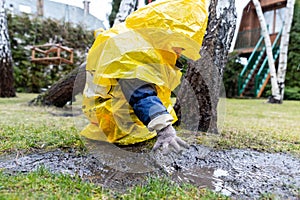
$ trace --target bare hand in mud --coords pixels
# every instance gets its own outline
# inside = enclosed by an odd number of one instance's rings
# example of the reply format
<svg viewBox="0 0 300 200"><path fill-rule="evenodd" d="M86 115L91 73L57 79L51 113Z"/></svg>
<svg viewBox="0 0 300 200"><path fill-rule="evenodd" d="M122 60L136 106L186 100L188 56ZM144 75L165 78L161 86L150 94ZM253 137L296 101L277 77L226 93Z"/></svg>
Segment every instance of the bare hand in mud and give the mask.
<svg viewBox="0 0 300 200"><path fill-rule="evenodd" d="M188 148L189 146L187 143L180 138L176 136L176 132L172 125L170 125L165 128L159 131L158 130L157 136L158 134L157 140L152 150L155 151L160 148L162 149L162 153L164 154L168 154L172 148L176 153L180 153L183 149L184 148Z"/></svg>

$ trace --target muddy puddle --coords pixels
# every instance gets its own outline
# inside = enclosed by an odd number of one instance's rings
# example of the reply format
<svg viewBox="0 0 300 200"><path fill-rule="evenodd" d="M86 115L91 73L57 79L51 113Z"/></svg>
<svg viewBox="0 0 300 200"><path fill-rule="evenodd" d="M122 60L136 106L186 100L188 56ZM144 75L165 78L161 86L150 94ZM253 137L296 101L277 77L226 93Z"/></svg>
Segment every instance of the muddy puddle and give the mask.
<svg viewBox="0 0 300 200"><path fill-rule="evenodd" d="M190 183L199 187L206 187L236 199L255 199L266 193L273 193L280 199L300 199L300 159L287 154L279 153L275 154L258 152L250 150L215 150L199 145L193 145L179 155L172 153L166 156L158 152L154 153L150 151L135 152L123 149L110 144L92 141L89 152L83 155L71 149L67 151L59 150L48 152L43 152L15 157L15 156L4 157L0 158L0 168L4 169L8 173L22 172L25 173L35 170L42 166L54 173L66 173L72 175L76 174L85 180L100 184L104 187L123 192L130 187L139 184L144 184L148 176L167 176L179 183Z"/></svg>

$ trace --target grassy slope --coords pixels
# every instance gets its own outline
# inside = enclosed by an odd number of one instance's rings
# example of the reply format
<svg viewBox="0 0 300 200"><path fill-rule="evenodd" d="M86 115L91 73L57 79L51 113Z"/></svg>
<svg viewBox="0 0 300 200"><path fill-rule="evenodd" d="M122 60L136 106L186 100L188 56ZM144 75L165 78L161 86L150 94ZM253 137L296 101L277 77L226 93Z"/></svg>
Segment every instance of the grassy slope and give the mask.
<svg viewBox="0 0 300 200"><path fill-rule="evenodd" d="M221 122L222 126L222 133L219 135L212 135L199 133L196 139L201 143L218 148L251 148L259 150L291 152L300 155L300 125L298 124L300 116L300 101L286 101L281 105L275 105L265 104L263 100L243 100L227 99L222 108L226 107L226 114ZM65 175L59 175L52 174L44 169L27 174L21 174L14 176L7 175L0 170L0 199L96 199L111 199L117 197L121 199L194 199L201 196L204 199L226 199L217 194L190 186L179 186L165 179L150 179L148 184L143 187L136 187L124 194L117 194L111 191L105 191L101 187L88 183L83 182L78 178ZM27 107L26 103L37 95L30 94L18 94L19 98L4 99L0 99L0 154L15 152L29 152L36 149L50 149L62 147L71 147L81 150L85 148L84 144L79 135L79 131L73 118L53 116L48 112L52 112L51 108ZM180 131L181 135L185 131Z"/></svg>

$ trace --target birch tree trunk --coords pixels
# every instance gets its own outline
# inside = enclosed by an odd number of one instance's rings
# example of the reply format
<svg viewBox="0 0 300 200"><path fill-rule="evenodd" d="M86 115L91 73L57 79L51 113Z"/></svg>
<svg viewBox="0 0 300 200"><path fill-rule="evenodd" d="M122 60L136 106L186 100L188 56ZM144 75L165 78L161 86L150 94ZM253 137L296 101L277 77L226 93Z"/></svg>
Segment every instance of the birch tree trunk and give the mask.
<svg viewBox="0 0 300 200"><path fill-rule="evenodd" d="M288 0L287 3L287 7L285 13L285 22L284 20L283 30L281 38L280 48L279 63L277 77L278 85L281 98L280 101L282 102L284 97L284 93L285 83L284 85L287 67L288 51L288 47L289 43L290 33L293 17L294 10L295 0Z"/></svg>
<svg viewBox="0 0 300 200"><path fill-rule="evenodd" d="M179 119L177 124L188 130L194 130L205 131L213 133L218 133L217 118L218 117L217 108L222 87L222 82L223 74L231 44L236 27L236 16L235 0L211 0L209 10L209 19L208 24L200 53L202 58L194 62L190 61L188 69L181 84L176 103L174 107Z"/></svg>
<svg viewBox="0 0 300 200"><path fill-rule="evenodd" d="M0 97L14 97L16 96L15 91L13 84L14 84L13 71L12 58L10 46L10 42L8 32L7 20L4 6L5 4L5 0L1 0L0 21L0 78Z"/></svg>
<svg viewBox="0 0 300 200"><path fill-rule="evenodd" d="M116 16L114 23L114 25L117 24L124 22L127 16L136 10L137 6L137 2L139 1L135 0L122 0L120 6L119 11Z"/></svg>
<svg viewBox="0 0 300 200"><path fill-rule="evenodd" d="M267 27L263 13L260 3L258 0L252 0L253 3L255 7L259 20L262 31L262 35L263 35L266 47L266 52L268 60L268 65L269 65L271 81L272 91L272 97L270 97L269 102L272 103L279 103L280 101L280 95L279 90L276 73L275 65L273 57L271 40L268 32Z"/></svg>

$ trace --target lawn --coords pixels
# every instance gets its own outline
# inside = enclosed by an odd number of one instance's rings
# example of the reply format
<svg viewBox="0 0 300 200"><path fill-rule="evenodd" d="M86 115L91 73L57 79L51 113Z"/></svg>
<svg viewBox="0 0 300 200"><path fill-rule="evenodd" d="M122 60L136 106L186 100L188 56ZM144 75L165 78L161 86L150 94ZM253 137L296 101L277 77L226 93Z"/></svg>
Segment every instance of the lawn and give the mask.
<svg viewBox="0 0 300 200"><path fill-rule="evenodd" d="M300 126L299 122L300 116L300 101L286 101L282 104L270 104L266 103L266 100L255 100L233 99L227 99L226 104L226 109L225 118L221 134L214 145L220 146L222 148L249 148L261 151L276 152L289 152L300 156Z"/></svg>
<svg viewBox="0 0 300 200"><path fill-rule="evenodd" d="M204 145L216 148L249 148L261 151L276 152L285 152L300 156L300 126L299 122L300 114L300 101L285 101L280 105L265 104L266 100L232 99L222 100L220 116L220 135L201 133L196 134L195 141ZM216 194L204 189L200 189L189 185L180 186L166 179L149 179L148 184L144 186L138 186L129 190L124 194L120 194L102 189L99 185L82 181L77 177L72 177L68 175L52 174L45 169L27 174L19 174L12 176L7 174L0 169L0 199L110 199L114 198L125 199L194 199L201 196L204 199L226 199L226 197ZM67 109L63 111L54 108L28 107L27 102L37 96L36 94L26 94L20 93L17 98L8 98L0 99L0 156L12 154L23 154L31 152L61 148L73 148L83 152L87 149L84 140L80 137L79 133L84 123L83 117L70 117L58 116L52 113L71 112ZM179 133L183 138L186 131L180 130Z"/></svg>
<svg viewBox="0 0 300 200"><path fill-rule="evenodd" d="M81 149L85 147L78 133L79 131L76 126L74 119L71 117L56 116L50 113L56 113L57 109L53 108L28 106L28 102L37 96L36 94L17 94L18 98L8 98L0 99L0 155L4 153L25 153L41 149L48 149L69 147Z"/></svg>
<svg viewBox="0 0 300 200"><path fill-rule="evenodd" d="M195 140L195 142L219 149L230 149L234 148L247 149L274 153L275 152L287 152L300 157L300 126L299 122L300 116L300 101L286 101L282 104L270 104L266 103L266 99L222 99L218 109L218 126L220 134L212 134L202 133L192 134L184 130L179 130L178 132L181 137L186 137L190 140Z"/></svg>

